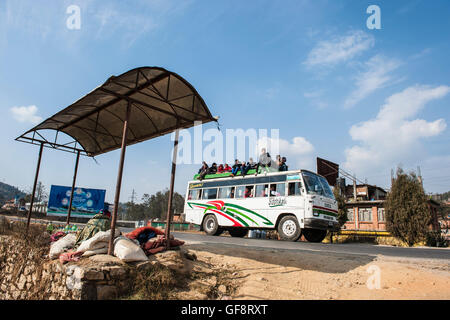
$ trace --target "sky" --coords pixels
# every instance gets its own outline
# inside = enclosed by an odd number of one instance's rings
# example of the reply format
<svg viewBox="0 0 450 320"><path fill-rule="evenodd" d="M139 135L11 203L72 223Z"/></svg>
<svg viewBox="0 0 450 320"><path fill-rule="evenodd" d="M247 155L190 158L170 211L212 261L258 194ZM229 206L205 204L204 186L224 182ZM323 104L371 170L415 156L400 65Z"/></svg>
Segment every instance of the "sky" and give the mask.
<svg viewBox="0 0 450 320"><path fill-rule="evenodd" d="M133 68L144 66L158 66L177 73L192 84L203 98L213 115L219 116L220 132L225 136L227 130L267 130L269 138L277 140L280 154L287 157L289 169L316 169L316 157L328 159L363 181L386 188L390 187L391 170L400 166L406 171L416 171L420 168L427 194L450 191L450 62L450 2L446 0L422 1L328 1L322 0L268 1L144 0L118 1L83 0L40 1L4 0L0 2L0 109L0 181L31 191L38 157L38 147L15 141L18 136L82 97L113 75L119 75ZM152 194L169 186L173 143L170 134L127 147L120 202L130 201L133 189L138 202L144 193ZM76 185L80 187L106 189L106 200L113 203L120 152L116 150L94 158L81 157ZM71 185L75 161L74 154L44 148L39 178L49 191L51 185ZM210 143L206 132L214 136L218 126L210 123L202 126L203 143L200 155L192 148L191 163L178 163L174 190L184 195L187 183L197 171ZM379 8L379 28L372 28L374 11L366 11L372 4ZM237 150L226 152L224 143L224 162L236 157ZM249 151L258 148L248 143ZM186 131L194 137L194 128ZM276 136L271 136L271 130L278 130Z"/></svg>

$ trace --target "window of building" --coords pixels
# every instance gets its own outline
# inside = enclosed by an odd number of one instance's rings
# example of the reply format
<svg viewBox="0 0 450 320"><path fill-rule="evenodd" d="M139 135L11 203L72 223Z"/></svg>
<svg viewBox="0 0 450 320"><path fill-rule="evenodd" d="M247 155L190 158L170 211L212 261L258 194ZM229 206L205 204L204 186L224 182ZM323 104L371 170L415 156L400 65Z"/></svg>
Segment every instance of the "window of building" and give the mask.
<svg viewBox="0 0 450 320"><path fill-rule="evenodd" d="M218 197L220 199L225 199L234 198L234 191L235 187L221 187L223 188L219 188Z"/></svg>
<svg viewBox="0 0 450 320"><path fill-rule="evenodd" d="M297 196L301 195L301 183L299 182L290 182L288 186L288 196Z"/></svg>
<svg viewBox="0 0 450 320"><path fill-rule="evenodd" d="M378 208L377 211L378 217L378 221L380 221L384 222L385 220L385 209L381 207L382 208Z"/></svg>
<svg viewBox="0 0 450 320"><path fill-rule="evenodd" d="M206 199L210 200L211 199L216 199L217 195L217 188L210 188L206 189L203 189L203 194L202 199Z"/></svg>
<svg viewBox="0 0 450 320"><path fill-rule="evenodd" d="M372 208L360 208L359 207L358 212L359 221L363 222L367 221L368 222L372 221Z"/></svg>
<svg viewBox="0 0 450 320"><path fill-rule="evenodd" d="M348 221L353 222L354 220L354 208L348 208L347 211L347 215Z"/></svg>

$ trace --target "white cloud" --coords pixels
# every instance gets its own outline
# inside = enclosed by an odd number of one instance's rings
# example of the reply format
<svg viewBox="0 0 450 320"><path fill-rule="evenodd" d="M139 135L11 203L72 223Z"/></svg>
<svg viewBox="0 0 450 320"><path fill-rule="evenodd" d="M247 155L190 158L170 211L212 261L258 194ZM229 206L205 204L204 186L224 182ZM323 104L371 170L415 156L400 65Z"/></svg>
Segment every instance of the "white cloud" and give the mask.
<svg viewBox="0 0 450 320"><path fill-rule="evenodd" d="M279 138L278 139L267 137L263 137L258 140L256 146L256 154L260 155L261 148L266 148L274 161L278 154L287 158L287 163L290 169L313 169L314 159L313 155L314 147L308 140L303 137L295 137L290 141Z"/></svg>
<svg viewBox="0 0 450 320"><path fill-rule="evenodd" d="M17 107L16 106L11 108L10 110L15 120L19 121L20 122L28 122L34 124L36 124L42 121L41 117L36 115L38 108L34 105L32 105L27 107L23 106Z"/></svg>
<svg viewBox="0 0 450 320"><path fill-rule="evenodd" d="M341 36L336 39L325 41L320 41L310 52L304 64L309 67L317 66L334 65L338 63L347 61L364 51L365 51L374 46L375 41L373 36L362 31L352 31L345 36Z"/></svg>
<svg viewBox="0 0 450 320"><path fill-rule="evenodd" d="M346 108L352 107L378 89L384 87L393 80L391 75L389 74L401 65L400 61L393 59L388 59L380 55L376 55L365 63L365 71L358 74L355 78L356 88L345 101L344 106Z"/></svg>
<svg viewBox="0 0 450 320"><path fill-rule="evenodd" d="M430 122L422 119L412 119L430 101L442 98L450 92L450 86L431 87L427 86L412 86L387 98L385 103L381 108L376 118L352 126L349 132L353 140L361 143L345 150L346 160L343 167L358 174L372 173L381 170L387 170L401 162L407 162L419 157L420 143L421 139L438 135L446 129L446 123L444 119L438 119Z"/></svg>

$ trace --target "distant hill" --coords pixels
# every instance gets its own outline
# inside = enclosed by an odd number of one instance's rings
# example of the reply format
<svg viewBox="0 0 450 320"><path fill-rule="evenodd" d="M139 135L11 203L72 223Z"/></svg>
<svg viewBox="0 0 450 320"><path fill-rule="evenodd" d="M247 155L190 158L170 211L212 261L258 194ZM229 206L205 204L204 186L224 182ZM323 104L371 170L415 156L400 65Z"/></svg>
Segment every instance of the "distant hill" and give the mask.
<svg viewBox="0 0 450 320"><path fill-rule="evenodd" d="M23 197L26 195L25 193L20 190L16 187L7 184L2 182L0 182L0 205L2 205L8 200L14 199L16 196Z"/></svg>

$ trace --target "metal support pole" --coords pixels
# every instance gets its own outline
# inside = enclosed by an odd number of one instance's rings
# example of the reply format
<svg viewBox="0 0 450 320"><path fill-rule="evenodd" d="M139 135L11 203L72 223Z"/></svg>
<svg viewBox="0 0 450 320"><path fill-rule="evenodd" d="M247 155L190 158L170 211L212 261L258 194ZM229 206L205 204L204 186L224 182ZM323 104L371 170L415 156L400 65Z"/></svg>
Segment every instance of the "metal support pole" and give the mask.
<svg viewBox="0 0 450 320"><path fill-rule="evenodd" d="M73 197L76 181L77 174L79 161L80 155L80 151L77 151L77 154L75 166L73 179L71 191L71 195L70 199L68 212L66 224L69 225L70 223L70 218L72 209Z"/></svg>
<svg viewBox="0 0 450 320"><path fill-rule="evenodd" d="M166 239L166 249L170 249L170 228L172 217L171 213L172 209L172 204L174 185L176 166L177 153L178 145L179 133L179 129L177 129L175 135L174 148L173 155L172 168L170 186L168 203L168 207L166 223L165 237Z"/></svg>
<svg viewBox="0 0 450 320"><path fill-rule="evenodd" d="M27 219L27 224L26 229L28 233L30 223L31 215L33 208L34 199L36 190L36 187L38 182L38 178L41 160L43 149L43 143L41 143L39 153L37 166L36 170L34 183L32 192L30 204L30 208Z"/></svg>
<svg viewBox="0 0 450 320"><path fill-rule="evenodd" d="M127 142L128 126L129 119L131 107L130 103L128 103L125 121L124 122L122 139L121 152L116 187L113 212L111 226L111 237L109 243L108 251L108 255L113 255L113 246L114 240L117 215L119 204L120 192L122 180L123 169Z"/></svg>

